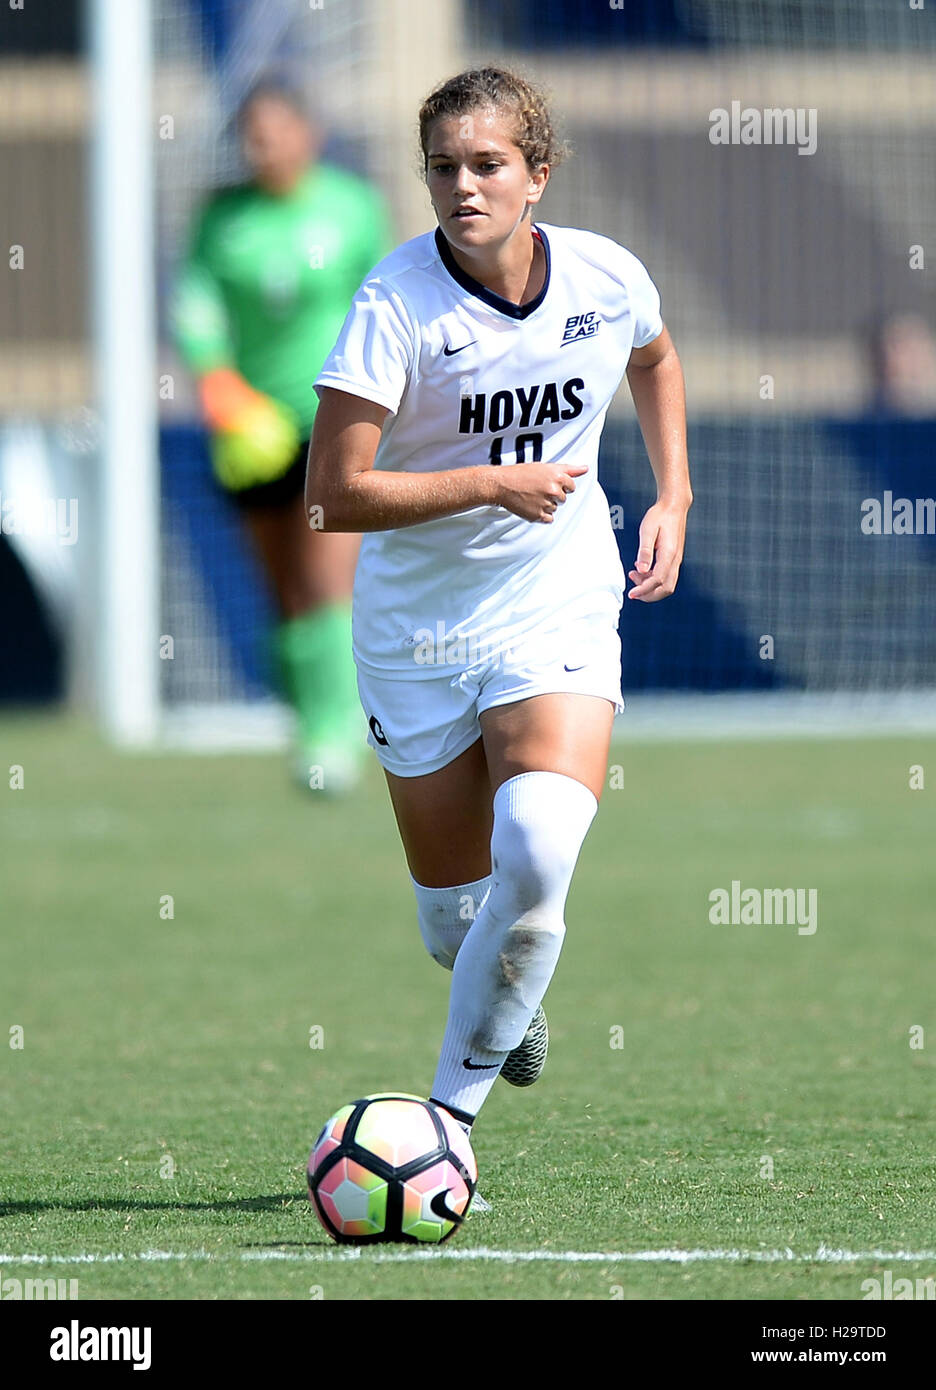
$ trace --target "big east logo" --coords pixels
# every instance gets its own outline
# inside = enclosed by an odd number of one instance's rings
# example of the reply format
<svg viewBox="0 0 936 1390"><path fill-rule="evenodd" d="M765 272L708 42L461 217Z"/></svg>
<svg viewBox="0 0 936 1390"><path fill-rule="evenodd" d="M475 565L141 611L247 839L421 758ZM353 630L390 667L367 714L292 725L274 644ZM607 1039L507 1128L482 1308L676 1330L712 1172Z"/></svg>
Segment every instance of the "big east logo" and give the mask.
<svg viewBox="0 0 936 1390"><path fill-rule="evenodd" d="M600 324L600 320L597 315L597 311L590 311L583 314L570 316L567 320L562 337L561 346L586 338L594 336L598 331Z"/></svg>

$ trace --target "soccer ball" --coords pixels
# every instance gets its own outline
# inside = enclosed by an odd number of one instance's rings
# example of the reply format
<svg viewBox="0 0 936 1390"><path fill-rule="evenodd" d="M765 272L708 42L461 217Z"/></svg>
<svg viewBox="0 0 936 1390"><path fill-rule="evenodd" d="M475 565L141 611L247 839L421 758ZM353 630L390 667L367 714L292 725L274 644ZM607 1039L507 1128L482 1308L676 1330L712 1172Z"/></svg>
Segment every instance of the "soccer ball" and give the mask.
<svg viewBox="0 0 936 1390"><path fill-rule="evenodd" d="M342 1107L324 1126L310 1155L307 1169L310 1199L325 1230L338 1242L373 1243L384 1241L441 1242L453 1234L466 1215L477 1181L477 1166L468 1137L452 1117L428 1101L402 1092L372 1095Z"/></svg>

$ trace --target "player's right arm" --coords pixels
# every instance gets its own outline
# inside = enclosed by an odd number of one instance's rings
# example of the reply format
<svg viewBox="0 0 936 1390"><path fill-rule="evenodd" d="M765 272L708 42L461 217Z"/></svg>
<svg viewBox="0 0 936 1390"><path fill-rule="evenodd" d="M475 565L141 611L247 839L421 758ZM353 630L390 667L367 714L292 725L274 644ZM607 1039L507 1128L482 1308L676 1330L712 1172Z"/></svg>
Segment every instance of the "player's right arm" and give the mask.
<svg viewBox="0 0 936 1390"><path fill-rule="evenodd" d="M170 321L178 352L196 377L202 418L211 434L211 454L214 471L222 486L234 492L280 478L295 456L301 437L294 411L251 386L237 368L234 341L224 293L215 270L213 251L224 210L219 204L209 203L197 217L188 251L174 285L170 303Z"/></svg>
<svg viewBox="0 0 936 1390"><path fill-rule="evenodd" d="M172 335L181 356L193 374L201 378L216 371L234 368L234 353L227 310L222 290L214 271L211 254L212 231L217 214L210 202L197 215L185 256L179 268L171 292L169 314Z"/></svg>
<svg viewBox="0 0 936 1390"><path fill-rule="evenodd" d="M437 472L415 473L373 470L387 407L332 387L322 387L308 458L305 498L307 514L316 530L362 532L396 529L448 516L481 505L498 505L529 521L551 524L555 510L575 488L574 479L588 469L539 463L502 466L487 464Z"/></svg>

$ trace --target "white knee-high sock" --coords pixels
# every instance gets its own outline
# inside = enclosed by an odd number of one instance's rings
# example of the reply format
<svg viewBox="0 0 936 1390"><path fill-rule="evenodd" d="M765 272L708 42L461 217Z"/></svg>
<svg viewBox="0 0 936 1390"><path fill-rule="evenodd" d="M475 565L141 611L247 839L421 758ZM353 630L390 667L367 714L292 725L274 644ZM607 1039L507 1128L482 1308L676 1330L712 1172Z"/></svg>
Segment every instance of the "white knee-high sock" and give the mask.
<svg viewBox="0 0 936 1390"><path fill-rule="evenodd" d="M491 874L472 883L440 888L422 886L410 875L417 903L419 929L428 953L444 968L451 971L459 950L472 923L484 906L492 883Z"/></svg>
<svg viewBox="0 0 936 1390"><path fill-rule="evenodd" d="M578 855L597 808L597 799L585 785L563 774L528 771L504 782L494 796L494 826L491 843L493 883L485 905L469 929L454 964L448 1021L431 1097L464 1116L476 1116L510 1050L518 1046L552 978L565 934L564 909Z"/></svg>

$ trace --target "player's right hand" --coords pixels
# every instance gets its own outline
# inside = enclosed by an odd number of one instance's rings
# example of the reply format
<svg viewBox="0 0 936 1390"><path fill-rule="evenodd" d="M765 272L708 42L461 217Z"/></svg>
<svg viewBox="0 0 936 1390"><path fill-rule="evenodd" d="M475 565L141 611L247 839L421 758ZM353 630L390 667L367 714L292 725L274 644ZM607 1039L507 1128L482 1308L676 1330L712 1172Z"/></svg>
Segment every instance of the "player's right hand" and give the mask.
<svg viewBox="0 0 936 1390"><path fill-rule="evenodd" d="M213 431L236 431L242 429L245 421L266 399L263 394L252 387L238 371L228 367L218 367L200 376L198 387L203 417L208 427Z"/></svg>
<svg viewBox="0 0 936 1390"><path fill-rule="evenodd" d="M497 503L527 521L550 524L559 505L563 504L569 494L575 491L574 479L588 472L587 466L574 465L566 467L551 464L529 463L503 466L498 470L499 494Z"/></svg>
<svg viewBox="0 0 936 1390"><path fill-rule="evenodd" d="M230 491L237 491L271 482L282 476L293 463L300 441L298 419L289 407L254 389L233 369L219 368L200 378L199 387L204 419L212 430L211 451L214 472L221 485Z"/></svg>

